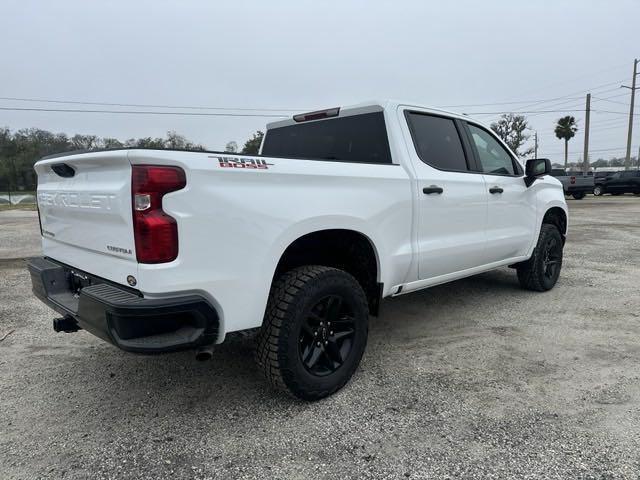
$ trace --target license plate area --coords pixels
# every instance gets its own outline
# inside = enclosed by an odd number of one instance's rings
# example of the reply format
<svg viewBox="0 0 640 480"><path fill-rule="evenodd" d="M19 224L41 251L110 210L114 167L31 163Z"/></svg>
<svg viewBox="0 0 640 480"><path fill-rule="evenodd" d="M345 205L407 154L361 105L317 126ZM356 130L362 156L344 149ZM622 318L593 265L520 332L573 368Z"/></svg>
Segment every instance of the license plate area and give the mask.
<svg viewBox="0 0 640 480"><path fill-rule="evenodd" d="M69 288L76 296L79 295L81 290L86 287L94 284L92 277L86 274L70 269L68 273Z"/></svg>
<svg viewBox="0 0 640 480"><path fill-rule="evenodd" d="M33 291L38 297L61 313L66 314L77 315L79 302L82 290L89 287L94 287L101 284L107 284L116 285L109 281L48 258L38 257L30 259L28 267L31 275ZM118 285L119 289L140 296L139 292L133 289Z"/></svg>

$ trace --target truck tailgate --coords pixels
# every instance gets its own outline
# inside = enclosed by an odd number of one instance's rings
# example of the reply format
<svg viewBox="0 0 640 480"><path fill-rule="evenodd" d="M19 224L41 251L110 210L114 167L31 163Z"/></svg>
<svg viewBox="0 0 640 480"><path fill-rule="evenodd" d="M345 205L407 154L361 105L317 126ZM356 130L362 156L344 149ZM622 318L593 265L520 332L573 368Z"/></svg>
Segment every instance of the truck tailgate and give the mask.
<svg viewBox="0 0 640 480"><path fill-rule="evenodd" d="M38 175L38 187L37 194L43 240L44 255L77 267L82 260L85 269L91 266L91 273L105 277L123 283L126 279L113 271L123 269L130 273L137 272L131 201L131 168L126 151L109 151L66 156L42 160L36 164L35 169Z"/></svg>

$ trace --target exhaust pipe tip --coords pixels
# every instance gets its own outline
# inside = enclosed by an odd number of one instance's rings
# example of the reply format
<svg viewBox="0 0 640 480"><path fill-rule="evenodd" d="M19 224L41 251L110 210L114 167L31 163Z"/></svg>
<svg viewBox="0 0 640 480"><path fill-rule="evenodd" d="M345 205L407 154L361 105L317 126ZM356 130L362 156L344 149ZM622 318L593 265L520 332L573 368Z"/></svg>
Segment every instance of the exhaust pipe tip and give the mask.
<svg viewBox="0 0 640 480"><path fill-rule="evenodd" d="M213 347L209 345L210 346L207 346L199 347L196 351L195 357L197 361L207 361L211 359L213 355Z"/></svg>

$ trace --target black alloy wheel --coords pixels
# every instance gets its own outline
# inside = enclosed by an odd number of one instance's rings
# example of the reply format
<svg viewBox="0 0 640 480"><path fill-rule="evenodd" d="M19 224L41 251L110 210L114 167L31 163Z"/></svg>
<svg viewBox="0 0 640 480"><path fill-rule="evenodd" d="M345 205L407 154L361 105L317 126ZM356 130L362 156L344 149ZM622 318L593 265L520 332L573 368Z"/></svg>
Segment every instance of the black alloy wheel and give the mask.
<svg viewBox="0 0 640 480"><path fill-rule="evenodd" d="M280 275L273 283L256 349L256 361L271 385L295 397L305 400L318 400L334 393L346 384L358 367L366 346L368 331L368 300L361 285L350 273L336 268L318 265L309 265L295 268Z"/></svg>
<svg viewBox="0 0 640 480"><path fill-rule="evenodd" d="M558 280L562 266L563 251L564 243L563 238L556 225L550 224L543 224L539 236L538 241L530 259L516 265L518 279L522 287L528 290L539 291L547 291L554 287Z"/></svg>
<svg viewBox="0 0 640 480"><path fill-rule="evenodd" d="M302 324L299 339L299 352L300 358L306 369L312 374L318 376L327 376L340 368L351 352L355 330L355 321L352 309L342 296L334 294L325 297L312 307Z"/></svg>
<svg viewBox="0 0 640 480"><path fill-rule="evenodd" d="M542 263L543 261L544 276L549 281L556 281L562 261L562 247L561 242L554 236L549 236L546 240L544 248L543 258Z"/></svg>

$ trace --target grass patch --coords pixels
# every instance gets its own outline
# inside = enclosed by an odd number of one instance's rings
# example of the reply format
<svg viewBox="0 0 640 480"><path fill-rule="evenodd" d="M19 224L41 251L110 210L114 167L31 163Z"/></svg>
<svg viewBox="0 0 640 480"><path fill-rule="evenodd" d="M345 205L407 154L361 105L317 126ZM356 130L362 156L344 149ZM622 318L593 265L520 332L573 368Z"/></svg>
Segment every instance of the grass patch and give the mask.
<svg viewBox="0 0 640 480"><path fill-rule="evenodd" d="M36 210L36 204L24 204L14 205L4 204L0 204L0 211L13 210L34 211Z"/></svg>

